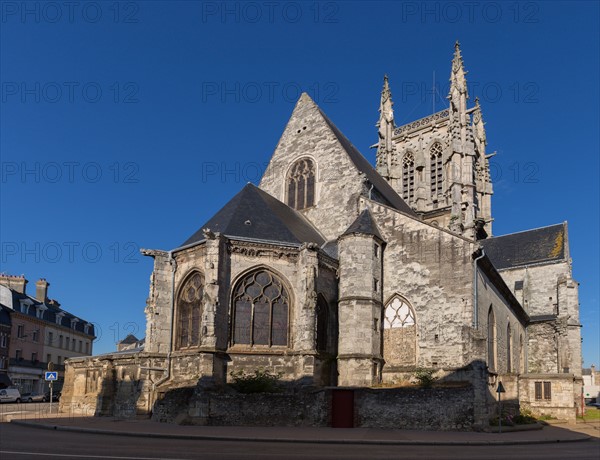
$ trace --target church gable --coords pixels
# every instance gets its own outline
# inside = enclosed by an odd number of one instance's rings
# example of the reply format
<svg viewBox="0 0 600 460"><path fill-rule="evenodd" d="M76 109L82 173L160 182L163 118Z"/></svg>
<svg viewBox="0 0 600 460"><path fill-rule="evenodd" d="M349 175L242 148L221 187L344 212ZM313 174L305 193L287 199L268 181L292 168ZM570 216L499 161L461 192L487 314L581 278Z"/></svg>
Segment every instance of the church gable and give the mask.
<svg viewBox="0 0 600 460"><path fill-rule="evenodd" d="M412 211L360 153L322 112L307 94L303 94L298 102L261 180L259 187L279 200L300 212L313 223L328 240L335 239L348 228L356 216L358 196L364 195L408 213Z"/></svg>

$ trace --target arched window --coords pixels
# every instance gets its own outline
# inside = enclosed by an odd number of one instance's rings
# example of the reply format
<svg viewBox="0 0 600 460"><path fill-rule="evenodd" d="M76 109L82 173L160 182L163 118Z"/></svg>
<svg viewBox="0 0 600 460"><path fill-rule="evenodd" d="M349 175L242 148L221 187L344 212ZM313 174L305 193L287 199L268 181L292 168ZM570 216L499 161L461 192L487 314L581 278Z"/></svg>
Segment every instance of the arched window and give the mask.
<svg viewBox="0 0 600 460"><path fill-rule="evenodd" d="M431 197L435 198L442 195L443 166L442 161L442 146L440 142L435 142L430 149L430 177Z"/></svg>
<svg viewBox="0 0 600 460"><path fill-rule="evenodd" d="M316 307L316 350L319 352L327 351L328 339L328 331L330 319L329 316L329 308L327 302L323 296L319 294Z"/></svg>
<svg viewBox="0 0 600 460"><path fill-rule="evenodd" d="M506 339L507 341L507 372L512 372L512 333L510 324L508 324L507 327Z"/></svg>
<svg viewBox="0 0 600 460"><path fill-rule="evenodd" d="M414 169L414 155L409 152L404 155L402 162L402 181L403 199L409 202L412 202L414 198L414 184L415 180Z"/></svg>
<svg viewBox="0 0 600 460"><path fill-rule="evenodd" d="M178 322L177 348L181 349L200 345L200 326L202 314L202 303L204 283L204 279L200 273L195 272L187 278L179 292L177 306Z"/></svg>
<svg viewBox="0 0 600 460"><path fill-rule="evenodd" d="M238 282L233 292L233 344L280 346L287 346L288 339L289 296L281 280L269 271L261 269L247 275Z"/></svg>
<svg viewBox="0 0 600 460"><path fill-rule="evenodd" d="M412 308L402 299L398 297L394 297L392 301L388 303L385 310L384 329L397 328L401 328L415 325L415 317Z"/></svg>
<svg viewBox="0 0 600 460"><path fill-rule="evenodd" d="M303 158L294 163L290 171L287 181L287 205L295 209L300 210L314 206L315 188L315 169L313 161L308 158Z"/></svg>
<svg viewBox="0 0 600 460"><path fill-rule="evenodd" d="M403 298L396 294L387 304L384 311L383 326L383 355L385 362L385 366L390 368L401 367L414 366L416 362L417 351L416 344L416 322L415 313L411 305Z"/></svg>
<svg viewBox="0 0 600 460"><path fill-rule="evenodd" d="M488 368L493 371L496 369L496 331L495 316L491 305L488 314L488 320L487 343Z"/></svg>
<svg viewBox="0 0 600 460"><path fill-rule="evenodd" d="M525 373L525 356L524 349L523 338L522 334L520 334L519 339L519 367L520 373Z"/></svg>

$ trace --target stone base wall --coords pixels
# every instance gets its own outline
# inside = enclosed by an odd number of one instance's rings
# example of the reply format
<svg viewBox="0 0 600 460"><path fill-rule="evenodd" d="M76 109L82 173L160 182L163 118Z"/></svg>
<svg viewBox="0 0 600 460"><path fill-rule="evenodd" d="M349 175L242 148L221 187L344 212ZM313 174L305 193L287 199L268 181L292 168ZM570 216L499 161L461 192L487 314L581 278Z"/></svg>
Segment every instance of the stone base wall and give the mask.
<svg viewBox="0 0 600 460"><path fill-rule="evenodd" d="M355 394L356 414L357 425L363 427L432 430L471 430L474 423L474 398L473 389L470 385L462 388L431 388L427 389L411 388L379 389L365 389L357 390Z"/></svg>
<svg viewBox="0 0 600 460"><path fill-rule="evenodd" d="M185 424L224 426L330 426L332 413L332 389L283 393L240 394L232 392L219 393L190 387L177 389L167 392L162 400L158 401L154 408L152 419L161 422ZM474 425L474 411L473 386L467 385L461 387L420 389L416 388L370 389L360 388L354 389L354 422L357 427L397 429L450 430L471 430Z"/></svg>

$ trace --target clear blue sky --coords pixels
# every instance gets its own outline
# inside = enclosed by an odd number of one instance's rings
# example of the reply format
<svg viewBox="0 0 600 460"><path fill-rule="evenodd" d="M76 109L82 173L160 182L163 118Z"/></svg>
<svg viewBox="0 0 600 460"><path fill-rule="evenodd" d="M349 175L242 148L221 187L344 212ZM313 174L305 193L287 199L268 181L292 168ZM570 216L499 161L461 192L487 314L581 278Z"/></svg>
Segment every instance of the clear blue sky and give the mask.
<svg viewBox="0 0 600 460"><path fill-rule="evenodd" d="M398 125L444 107L454 41L461 41L472 101L480 96L491 151L497 151L492 171L496 186L493 200L494 234L501 234L568 221L575 279L579 281L585 365L599 364L599 272L599 11L597 2L220 2L81 2L76 4L3 1L0 36L2 97L1 120L1 271L28 276L32 294L36 278L45 277L51 282L50 296L59 300L65 308L96 324L100 335L94 351L107 352L129 332L144 336L144 309L153 261L140 255L139 248L173 249L185 240L248 181L256 183L277 142L300 91L306 91L372 162L381 83L385 72L390 78ZM430 96L434 74L441 98Z"/></svg>

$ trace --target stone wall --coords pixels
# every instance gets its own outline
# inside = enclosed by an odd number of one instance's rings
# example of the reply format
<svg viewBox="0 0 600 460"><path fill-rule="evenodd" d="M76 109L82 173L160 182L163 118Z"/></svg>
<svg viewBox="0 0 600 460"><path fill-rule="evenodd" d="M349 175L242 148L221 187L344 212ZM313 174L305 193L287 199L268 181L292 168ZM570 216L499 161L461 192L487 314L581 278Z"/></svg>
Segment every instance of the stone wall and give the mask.
<svg viewBox="0 0 600 460"><path fill-rule="evenodd" d="M480 335L487 338L488 334L488 321L490 308L492 310L495 321L495 365L490 367L490 371L497 373L505 373L522 372L522 362L525 356L525 323L522 316L518 315L505 296L493 283L482 269L478 268L477 276L478 290L478 321L477 330ZM489 351L486 342L485 354L480 357L490 363ZM509 325L510 327L510 345L509 342ZM509 352L511 356L509 361L508 356Z"/></svg>
<svg viewBox="0 0 600 460"><path fill-rule="evenodd" d="M355 399L358 426L370 428L388 428L430 430L471 430L474 423L473 389L470 385L462 388L431 388L427 389L407 388L385 389L362 389L357 391Z"/></svg>
<svg viewBox="0 0 600 460"><path fill-rule="evenodd" d="M180 388L167 393L155 406L152 419L160 422L220 426L329 426L331 422L332 389L278 393L243 394L228 392L199 391L194 388ZM358 388L354 390L354 422L356 427L399 429L453 430L471 430L474 424L473 407L473 388L466 385L461 387L420 389L416 388L370 389Z"/></svg>
<svg viewBox="0 0 600 460"><path fill-rule="evenodd" d="M475 249L474 242L409 217L390 208L366 199L361 199L361 206L370 209L387 245L384 251L383 268L383 309L397 294L407 300L415 311L417 366L435 368L454 368L469 364L473 359L469 332L464 325L472 323L473 285L472 254ZM393 369L387 369L384 364L383 373L384 380L394 380ZM394 354L384 350L384 354Z"/></svg>
<svg viewBox="0 0 600 460"><path fill-rule="evenodd" d="M120 353L86 358L72 358L66 362L65 373L65 384L62 390L59 408L61 412L86 416L97 415L112 415L127 418L149 415L153 402L152 381L156 382L163 376L166 363L165 356L153 354L129 353Z"/></svg>
<svg viewBox="0 0 600 460"><path fill-rule="evenodd" d="M560 419L564 419L570 422L575 422L579 403L581 398L581 390L582 380L570 374L528 374L521 376L519 383L520 400L523 408L529 409L536 415L548 415ZM541 393L536 396L536 381L541 383ZM546 394L545 381L550 385L550 395Z"/></svg>
<svg viewBox="0 0 600 460"><path fill-rule="evenodd" d="M364 185L361 175L337 139L318 108L308 95L303 94L295 107L260 183L260 188L281 201L286 202L285 178L294 162L302 157L310 157L315 163L317 170L315 185L315 206L301 211L328 240L335 239L347 229L357 215L357 197L363 191Z"/></svg>
<svg viewBox="0 0 600 460"><path fill-rule="evenodd" d="M581 335L579 315L578 283L571 277L571 265L566 259L562 261L500 271L503 278L530 316L549 315L557 316L555 321L547 321L545 326L532 326L528 328L529 340L528 367L527 372L561 372L566 369L570 373L581 376ZM523 289L515 290L516 281L523 281Z"/></svg>

